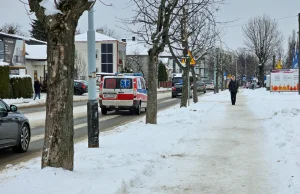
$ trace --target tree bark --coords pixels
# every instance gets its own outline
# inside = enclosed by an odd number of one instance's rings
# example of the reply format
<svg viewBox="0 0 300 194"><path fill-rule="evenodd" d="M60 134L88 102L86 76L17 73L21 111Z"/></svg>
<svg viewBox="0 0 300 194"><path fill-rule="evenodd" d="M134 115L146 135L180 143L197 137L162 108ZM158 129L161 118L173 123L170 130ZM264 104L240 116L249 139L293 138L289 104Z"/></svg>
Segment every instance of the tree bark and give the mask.
<svg viewBox="0 0 300 194"><path fill-rule="evenodd" d="M261 86L263 86L264 80L264 65L263 63L260 67L259 65L259 79Z"/></svg>
<svg viewBox="0 0 300 194"><path fill-rule="evenodd" d="M193 66L191 66L191 68L193 79L193 102L196 103L198 102L197 86L198 85L195 71L195 67Z"/></svg>
<svg viewBox="0 0 300 194"><path fill-rule="evenodd" d="M146 120L146 124L157 124L157 79L158 76L156 75L158 74L157 69L158 61L158 57L155 53L155 48L153 48L149 50L149 60L148 85L148 96L147 105Z"/></svg>
<svg viewBox="0 0 300 194"><path fill-rule="evenodd" d="M74 134L73 123L73 88L74 82L73 78L74 74L75 50L74 40L77 23L73 21L58 21L63 23L68 28L57 28L54 30L48 30L47 54L48 56L47 60L48 74L49 74L47 84L48 88L46 106L46 111L45 138L42 156L42 168L50 166L51 167L61 167L68 170L73 170L74 147L73 138Z"/></svg>
<svg viewBox="0 0 300 194"><path fill-rule="evenodd" d="M187 67L188 65L187 66L183 68L183 79L182 94L181 100L180 107L187 107L187 101L189 97L188 90L189 85L188 87L189 72L189 68Z"/></svg>

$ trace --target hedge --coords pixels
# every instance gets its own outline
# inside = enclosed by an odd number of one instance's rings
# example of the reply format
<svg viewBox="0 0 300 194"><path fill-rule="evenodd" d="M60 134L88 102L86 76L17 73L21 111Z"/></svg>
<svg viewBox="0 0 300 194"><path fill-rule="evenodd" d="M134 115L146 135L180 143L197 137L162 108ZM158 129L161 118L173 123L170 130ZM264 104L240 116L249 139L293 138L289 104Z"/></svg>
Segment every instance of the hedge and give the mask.
<svg viewBox="0 0 300 194"><path fill-rule="evenodd" d="M4 99L5 98L10 98L10 93L11 95L10 88L10 80L9 75L10 69L9 71L9 66L0 66L0 98Z"/></svg>
<svg viewBox="0 0 300 194"><path fill-rule="evenodd" d="M33 91L31 77L14 77L9 80L11 80L12 92L12 98L32 98Z"/></svg>

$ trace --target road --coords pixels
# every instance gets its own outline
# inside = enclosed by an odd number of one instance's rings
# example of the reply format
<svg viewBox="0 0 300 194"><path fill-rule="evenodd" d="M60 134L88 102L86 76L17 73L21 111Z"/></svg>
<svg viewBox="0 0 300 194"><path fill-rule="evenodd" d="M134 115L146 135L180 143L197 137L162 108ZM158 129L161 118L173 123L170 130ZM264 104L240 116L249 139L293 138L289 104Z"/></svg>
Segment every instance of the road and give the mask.
<svg viewBox="0 0 300 194"><path fill-rule="evenodd" d="M29 149L26 153L20 154L13 153L11 149L4 150L0 150L0 171L8 164L12 164L14 165L28 160L37 156L40 156L44 141L44 126L40 126L38 127L32 128L32 132L30 145ZM146 114L142 112L141 116L133 115L126 111L122 111L118 113L114 112L110 112L105 116L100 114L99 123L100 129L100 133L110 130L116 127L133 121L144 116ZM87 137L87 118L86 116L77 118L74 119L74 138L75 142L86 139ZM180 98L176 98L172 99L170 93L170 97L166 97L158 99L158 109L161 110L177 104L180 102ZM45 107L38 107L36 108L22 109L22 113L27 114L36 112L45 111ZM86 102L75 102L73 105L79 107L86 104Z"/></svg>

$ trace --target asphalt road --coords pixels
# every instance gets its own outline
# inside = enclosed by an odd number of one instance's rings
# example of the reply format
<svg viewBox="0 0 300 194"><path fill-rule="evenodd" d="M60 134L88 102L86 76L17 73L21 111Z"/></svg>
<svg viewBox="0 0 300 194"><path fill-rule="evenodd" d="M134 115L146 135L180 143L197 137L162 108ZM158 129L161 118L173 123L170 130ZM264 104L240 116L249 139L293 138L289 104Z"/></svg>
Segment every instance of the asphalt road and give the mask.
<svg viewBox="0 0 300 194"><path fill-rule="evenodd" d="M41 156L41 151L43 146L44 140L44 127L38 127L32 129L31 140L29 150L25 153L19 154L14 152L10 149L0 150L0 170L2 170L6 165L10 164L14 165L28 160L32 158L37 156ZM131 114L127 111L120 111L119 113L113 112L109 112L108 115L103 115L99 114L100 116L99 120L100 120L99 124L100 128L100 133L110 130L116 127L133 121L144 116L145 112L138 116ZM87 138L87 117L80 118L74 119L74 131L75 129L74 138L75 142L82 140ZM172 99L171 96L167 98L163 98L158 100L158 109L161 110L177 104L180 102L180 98L176 98ZM34 108L22 109L22 112L25 113L37 112L45 110L45 107L38 107ZM86 104L86 102L76 102L73 106L81 106Z"/></svg>

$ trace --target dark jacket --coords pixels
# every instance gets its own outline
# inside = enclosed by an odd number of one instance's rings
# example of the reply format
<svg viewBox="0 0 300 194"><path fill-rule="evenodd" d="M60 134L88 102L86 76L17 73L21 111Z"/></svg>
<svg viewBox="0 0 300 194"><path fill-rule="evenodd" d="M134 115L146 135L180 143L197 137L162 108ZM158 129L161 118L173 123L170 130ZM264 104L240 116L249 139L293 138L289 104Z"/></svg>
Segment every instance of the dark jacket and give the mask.
<svg viewBox="0 0 300 194"><path fill-rule="evenodd" d="M39 81L35 81L34 84L34 89L35 93L40 93L41 90L41 86Z"/></svg>
<svg viewBox="0 0 300 194"><path fill-rule="evenodd" d="M228 86L229 91L232 92L236 92L234 93L238 92L239 85L237 81L235 80L236 81L231 80Z"/></svg>

